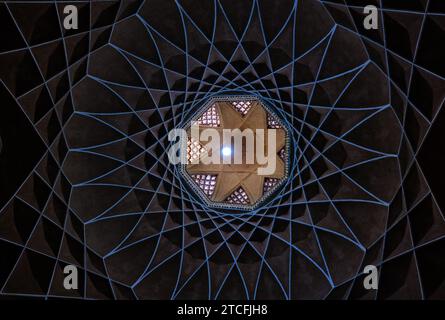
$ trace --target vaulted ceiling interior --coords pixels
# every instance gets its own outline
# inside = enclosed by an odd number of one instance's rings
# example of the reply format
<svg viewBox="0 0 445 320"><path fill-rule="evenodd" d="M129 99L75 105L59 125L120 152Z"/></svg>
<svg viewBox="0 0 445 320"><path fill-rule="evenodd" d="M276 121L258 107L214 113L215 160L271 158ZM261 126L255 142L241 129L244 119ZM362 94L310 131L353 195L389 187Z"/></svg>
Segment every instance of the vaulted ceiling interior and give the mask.
<svg viewBox="0 0 445 320"><path fill-rule="evenodd" d="M130 0L79 2L79 29L63 30L63 2L0 2L0 138L0 296L114 299L421 299L445 298L445 210L443 141L445 84L445 7L442 0L367 0L379 8L379 30L363 29L363 1L353 0L211 1ZM202 103L212 97L227 94L253 95L273 106L277 115L290 126L289 177L275 195L248 212L230 212L212 207L189 190L178 169L167 160L168 132L192 117ZM63 269L68 263L79 267L80 290L64 290ZM363 268L371 264L377 266L380 275L378 291L363 289Z"/></svg>

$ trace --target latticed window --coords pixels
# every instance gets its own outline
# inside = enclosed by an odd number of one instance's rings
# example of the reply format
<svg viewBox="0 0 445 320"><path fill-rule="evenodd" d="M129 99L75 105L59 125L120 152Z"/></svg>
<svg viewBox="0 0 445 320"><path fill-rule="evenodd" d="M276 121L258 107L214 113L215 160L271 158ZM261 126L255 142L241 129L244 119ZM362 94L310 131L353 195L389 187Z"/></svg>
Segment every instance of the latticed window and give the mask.
<svg viewBox="0 0 445 320"><path fill-rule="evenodd" d="M252 102L250 101L233 101L232 104L234 108L244 116L245 115L248 113L252 106Z"/></svg>
<svg viewBox="0 0 445 320"><path fill-rule="evenodd" d="M271 178L265 178L263 188L263 192L264 194L271 190L280 180L281 179Z"/></svg>
<svg viewBox="0 0 445 320"><path fill-rule="evenodd" d="M249 197L248 196L244 189L241 187L240 187L232 193L225 201L231 204L238 204L245 205L250 203Z"/></svg>
<svg viewBox="0 0 445 320"><path fill-rule="evenodd" d="M220 125L220 117L218 113L215 105L212 105L208 110L203 113L201 117L198 118L198 121L199 125L211 127L219 127Z"/></svg>
<svg viewBox="0 0 445 320"><path fill-rule="evenodd" d="M187 157L188 163L191 163L195 161L199 160L200 156L205 150L205 148L197 141L193 139L189 139L187 145Z"/></svg>
<svg viewBox="0 0 445 320"><path fill-rule="evenodd" d="M179 168L180 173L185 175L186 181L191 184L192 188L203 201L211 207L233 209L231 208L252 210L265 198L269 196L273 190L277 189L288 173L288 131L278 114L275 114L264 105L260 100L253 96L223 96L212 98L190 119L190 123L200 125L203 129L215 127L219 133L236 128L250 129L273 130L277 132L277 143L268 145L269 152L281 157L285 161L276 166L273 172L266 175L260 175L258 169L264 166L254 159L253 163L248 162L245 154L248 148L243 144L243 152L242 163L234 163L230 156L233 152L232 146L223 141L218 142L218 155L224 159L231 159L230 163L215 163L204 161L204 159L211 160L214 151L192 134L188 138L186 165L182 164ZM182 129L191 131L187 126Z"/></svg>
<svg viewBox="0 0 445 320"><path fill-rule="evenodd" d="M216 185L216 181L217 175L207 175L199 174L197 175L193 175L191 176L203 192L208 196L212 196L215 190Z"/></svg>
<svg viewBox="0 0 445 320"><path fill-rule="evenodd" d="M282 128L278 121L271 115L269 114L268 113L267 118L268 128L273 129L278 129Z"/></svg>
<svg viewBox="0 0 445 320"><path fill-rule="evenodd" d="M286 161L287 153L285 149L286 148L282 148L279 152L278 154L280 158L284 161Z"/></svg>

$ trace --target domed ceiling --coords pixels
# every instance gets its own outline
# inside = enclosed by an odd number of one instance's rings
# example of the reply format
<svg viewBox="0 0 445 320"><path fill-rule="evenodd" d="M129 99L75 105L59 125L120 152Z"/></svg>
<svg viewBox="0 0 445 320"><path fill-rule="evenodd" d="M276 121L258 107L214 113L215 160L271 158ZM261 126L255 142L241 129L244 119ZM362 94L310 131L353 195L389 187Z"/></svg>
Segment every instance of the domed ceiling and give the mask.
<svg viewBox="0 0 445 320"><path fill-rule="evenodd" d="M1 2L0 93L2 101L0 123L0 294L5 296L110 299L420 299L445 298L445 209L443 139L445 84L445 8L441 0L367 0L379 8L379 30L363 29L363 1L350 0L252 1L165 1L79 1L79 30L63 30L63 2ZM195 181L184 180L182 166L168 162L168 133L198 115L203 105L218 96L251 96L270 108L270 113L288 132L288 153L282 156L289 169L275 191L247 210L212 206L191 185L219 183L206 172L196 172ZM63 289L63 268L70 263L79 268L79 290ZM371 264L379 268L379 290L363 289L363 268ZM218 106L205 117L208 125L218 124ZM244 193L237 188L231 201L247 201Z"/></svg>

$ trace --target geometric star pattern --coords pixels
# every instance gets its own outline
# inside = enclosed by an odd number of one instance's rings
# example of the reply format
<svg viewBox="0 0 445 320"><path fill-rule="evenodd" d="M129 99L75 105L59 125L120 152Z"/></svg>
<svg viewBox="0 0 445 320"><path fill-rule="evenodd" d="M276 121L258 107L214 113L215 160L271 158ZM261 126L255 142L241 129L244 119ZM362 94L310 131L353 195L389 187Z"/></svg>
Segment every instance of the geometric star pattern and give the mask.
<svg viewBox="0 0 445 320"><path fill-rule="evenodd" d="M322 1L204 1L197 7L195 1L127 1L79 2L79 30L63 30L63 2L1 2L0 93L2 102L0 172L0 295L100 299L424 299L445 298L445 209L443 140L445 84L445 10L441 0L368 0L379 8L379 30L363 30L363 2L350 0ZM188 190L167 158L168 132L191 118L200 104L214 95L230 93L256 95L269 104L290 129L290 175L278 194L250 212L239 214L209 208ZM79 290L63 290L63 269L68 263L79 267ZM364 265L375 264L379 272L379 290L364 290L362 283Z"/></svg>
<svg viewBox="0 0 445 320"><path fill-rule="evenodd" d="M267 178L274 177L281 181L287 179L288 166L277 155L281 149L287 149L287 131L277 125L273 128L274 140L270 145L269 128L271 116L262 103L256 99L238 101L239 97L216 97L219 101L213 102L212 100L203 106L204 111L203 115L199 117L197 122L213 108L220 117L220 128L212 128L220 141L213 146L211 153L201 155L202 159L197 159L196 163L188 163L181 168L185 181L190 181L189 175L216 175L214 190L209 198L204 189L204 200L209 205L239 210L250 210L271 193L267 194L263 193L263 186ZM248 142L255 144L258 132L262 132L264 141L263 152L269 155L274 154L274 163L265 164L255 160L256 152L249 150ZM238 134L234 131L233 138L227 138L226 133L234 130L238 130ZM250 204L254 206L228 206L228 199L231 204ZM203 133L209 130L207 125L203 125L202 129L194 128ZM224 148L229 148L229 151L234 150L228 155L221 154ZM269 167L269 172L262 173L258 172L261 168ZM190 182L192 188L199 192L196 188L196 181ZM192 150L188 147L188 158L193 157ZM248 201L239 202L233 199L243 199L245 195ZM247 132L246 140L242 140L243 132ZM249 109L244 109L238 105L246 105ZM188 129L193 137L193 127ZM214 154L219 159L213 162ZM236 141L241 138L241 145ZM248 140L249 132L251 139ZM273 121L279 124L278 120Z"/></svg>

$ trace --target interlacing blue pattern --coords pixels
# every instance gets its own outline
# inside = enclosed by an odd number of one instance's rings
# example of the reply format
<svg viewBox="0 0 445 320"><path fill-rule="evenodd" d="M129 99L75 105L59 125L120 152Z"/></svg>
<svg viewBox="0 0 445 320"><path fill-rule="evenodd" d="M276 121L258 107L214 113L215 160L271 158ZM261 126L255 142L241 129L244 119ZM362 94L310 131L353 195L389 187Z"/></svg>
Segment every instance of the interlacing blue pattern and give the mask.
<svg viewBox="0 0 445 320"><path fill-rule="evenodd" d="M50 108L40 121L27 117L47 148L29 176L0 212L0 221L22 205L36 214L26 239L20 241L0 230L0 239L20 249L1 289L1 294L59 297L130 299L216 299L389 298L406 285L417 298L426 298L431 292L422 287L423 266L418 261L417 252L445 235L445 221L415 157L444 100L444 76L421 62L422 29L432 19L444 20L444 13L428 13L428 4L421 10L384 8L381 1L374 1L379 8L381 28L373 32L362 29L363 8L344 1L238 1L161 1L117 1L79 2L81 14L88 13L88 28L70 34L60 29L61 36L38 44L23 25L16 5L7 2L4 6L20 32L26 47L2 52L0 57L24 52L36 66L43 81L21 93L2 75L1 81L26 115L28 100L39 91L49 92ZM179 167L168 163L169 131L186 123L209 98L222 95L252 95L269 104L290 131L289 176L276 194L251 211L234 212L207 206L179 175ZM407 16L417 27L408 31L411 48L394 49L394 35L384 29L405 23ZM59 44L63 63L63 69L50 77L40 49ZM77 292L63 290L61 269L67 264L75 264L80 269L81 285ZM363 291L363 267L374 263L382 274L379 291ZM434 101L429 109L418 103L412 83L422 80L431 85ZM17 286L19 275L28 274L35 264L44 265L35 285ZM62 2L41 2L49 8L45 17L55 12L60 23ZM434 221L426 228L414 226L420 210ZM55 162L56 177L48 179L41 167L48 162ZM401 280L393 286L393 272L400 274ZM43 256L44 262L34 262L33 255Z"/></svg>

